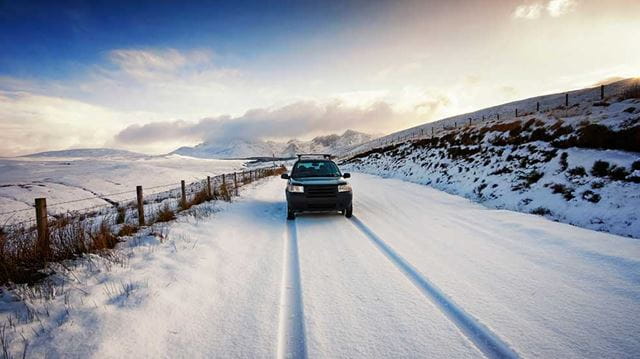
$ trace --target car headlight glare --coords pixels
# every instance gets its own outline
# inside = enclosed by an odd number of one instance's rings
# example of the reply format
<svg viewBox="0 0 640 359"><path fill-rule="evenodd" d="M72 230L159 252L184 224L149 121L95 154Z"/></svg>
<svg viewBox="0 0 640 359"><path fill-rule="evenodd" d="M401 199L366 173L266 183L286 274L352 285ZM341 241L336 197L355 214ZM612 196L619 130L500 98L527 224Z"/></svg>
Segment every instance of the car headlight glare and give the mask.
<svg viewBox="0 0 640 359"><path fill-rule="evenodd" d="M352 190L352 186L351 188L350 184L342 184L344 185L339 185L338 190L340 192L351 192Z"/></svg>
<svg viewBox="0 0 640 359"><path fill-rule="evenodd" d="M287 190L291 193L304 193L304 187L300 185L289 184L287 187Z"/></svg>

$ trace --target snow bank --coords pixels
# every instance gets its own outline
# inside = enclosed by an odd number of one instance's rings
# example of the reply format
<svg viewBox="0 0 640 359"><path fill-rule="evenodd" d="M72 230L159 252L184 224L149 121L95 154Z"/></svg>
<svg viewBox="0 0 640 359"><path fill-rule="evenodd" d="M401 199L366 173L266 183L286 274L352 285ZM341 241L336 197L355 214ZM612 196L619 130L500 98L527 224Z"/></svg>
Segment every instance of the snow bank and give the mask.
<svg viewBox="0 0 640 359"><path fill-rule="evenodd" d="M638 211L640 207L640 156L636 149L640 146L640 99L629 99L602 106L589 102L547 113L536 113L513 119L473 124L447 130L436 136L371 150L346 160L346 169L402 179L423 184L477 201L487 206L543 215L554 220L600 231L640 238L640 223Z"/></svg>

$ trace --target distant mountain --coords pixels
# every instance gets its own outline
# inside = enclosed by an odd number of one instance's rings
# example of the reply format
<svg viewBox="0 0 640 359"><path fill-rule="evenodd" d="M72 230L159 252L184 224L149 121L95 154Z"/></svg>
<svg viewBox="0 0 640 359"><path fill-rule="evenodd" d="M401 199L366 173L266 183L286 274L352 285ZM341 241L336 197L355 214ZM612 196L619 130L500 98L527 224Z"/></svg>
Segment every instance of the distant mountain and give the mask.
<svg viewBox="0 0 640 359"><path fill-rule="evenodd" d="M294 139L284 143L271 141L236 139L224 142L205 142L193 147L181 147L171 153L176 154L194 157L207 158L237 158L260 157L268 157L274 155L278 157L293 157L297 153L327 153L336 154L363 143L371 140L374 136L352 130L348 130L340 135L335 134L316 137L309 141L303 141Z"/></svg>
<svg viewBox="0 0 640 359"><path fill-rule="evenodd" d="M130 151L124 150L105 148L88 148L84 149L76 149L53 151L40 152L22 156L23 157L55 157L64 158L83 157L102 158L106 157L129 158L134 158L147 157L147 155Z"/></svg>
<svg viewBox="0 0 640 359"><path fill-rule="evenodd" d="M281 143L257 140L235 139L225 142L204 142L193 147L183 146L170 153L187 156L203 158L243 158L263 156L268 157L274 154L279 155L283 146Z"/></svg>

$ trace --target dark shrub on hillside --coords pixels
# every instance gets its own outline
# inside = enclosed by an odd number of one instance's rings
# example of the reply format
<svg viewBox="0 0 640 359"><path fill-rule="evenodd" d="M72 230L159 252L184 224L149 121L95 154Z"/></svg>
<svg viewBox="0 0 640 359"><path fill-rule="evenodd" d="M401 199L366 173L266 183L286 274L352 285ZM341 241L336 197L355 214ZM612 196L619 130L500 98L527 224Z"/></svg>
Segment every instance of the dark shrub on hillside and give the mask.
<svg viewBox="0 0 640 359"><path fill-rule="evenodd" d="M562 193L566 190L566 186L562 184L557 184L557 183L551 185L552 193L556 194L558 193Z"/></svg>
<svg viewBox="0 0 640 359"><path fill-rule="evenodd" d="M588 190L582 193L582 197L583 199L593 203L596 203L600 201L601 197L600 195L590 190Z"/></svg>
<svg viewBox="0 0 640 359"><path fill-rule="evenodd" d="M640 84L634 84L622 93L621 98L622 100L629 99L640 99Z"/></svg>
<svg viewBox="0 0 640 359"><path fill-rule="evenodd" d="M555 184L551 185L552 193L557 194L562 194L564 199L568 201L574 198L575 197L573 194L574 190L571 188L569 188L562 184Z"/></svg>
<svg viewBox="0 0 640 359"><path fill-rule="evenodd" d="M582 177L587 175L587 173L584 167L580 166L578 166L568 170L567 173L572 176L577 176Z"/></svg>
<svg viewBox="0 0 640 359"><path fill-rule="evenodd" d="M499 175L511 173L512 171L511 169L505 166L489 174L492 175Z"/></svg>
<svg viewBox="0 0 640 359"><path fill-rule="evenodd" d="M541 127L534 130L533 130L528 140L532 142L537 141L550 141L552 138L548 134L545 128Z"/></svg>
<svg viewBox="0 0 640 359"><path fill-rule="evenodd" d="M627 168L617 166L613 165L615 166L612 166L609 172L609 176L613 179L615 180L624 181L629 174L631 174L625 169Z"/></svg>
<svg viewBox="0 0 640 359"><path fill-rule="evenodd" d="M474 189L474 191L478 197L481 197L482 195L482 191L488 186L486 185L488 184L484 183L479 185Z"/></svg>
<svg viewBox="0 0 640 359"><path fill-rule="evenodd" d="M477 153L481 151L480 147L459 147L455 146L457 147L450 147L448 150L448 157L452 159L465 158Z"/></svg>
<svg viewBox="0 0 640 359"><path fill-rule="evenodd" d="M633 162L632 167L631 165L633 171L634 170L640 170L640 160Z"/></svg>
<svg viewBox="0 0 640 359"><path fill-rule="evenodd" d="M460 137L460 143L464 145L473 145L477 144L481 141L481 137L477 132L473 131L465 131Z"/></svg>
<svg viewBox="0 0 640 359"><path fill-rule="evenodd" d="M533 125L535 124L536 120L535 118L531 118L530 120L526 121L523 125L523 130L526 131L530 130Z"/></svg>
<svg viewBox="0 0 640 359"><path fill-rule="evenodd" d="M543 207L538 207L530 211L531 214L542 215L540 216L550 215L551 213L552 212L548 209Z"/></svg>
<svg viewBox="0 0 640 359"><path fill-rule="evenodd" d="M521 121L515 121L513 122L496 124L492 126L486 127L481 130L481 132L489 132L493 131L504 132L510 131L508 132L514 131L514 133L520 133L522 130Z"/></svg>
<svg viewBox="0 0 640 359"><path fill-rule="evenodd" d="M539 181L544 175L545 174L536 170L534 170L530 172L519 176L519 178L523 182L513 187L514 190L518 190L526 188L528 188L533 184Z"/></svg>
<svg viewBox="0 0 640 359"><path fill-rule="evenodd" d="M572 127L567 125L568 126L562 126L556 129L551 136L553 138L559 138L565 135L567 135L573 133L573 129Z"/></svg>
<svg viewBox="0 0 640 359"><path fill-rule="evenodd" d="M568 154L567 152L563 152L560 157L559 163L560 165L560 169L561 171L565 171L568 167L568 163L567 158L568 158Z"/></svg>
<svg viewBox="0 0 640 359"><path fill-rule="evenodd" d="M609 173L610 168L610 164L608 162L599 160L595 162L594 162L593 166L591 170L591 174L597 177L606 177Z"/></svg>
<svg viewBox="0 0 640 359"><path fill-rule="evenodd" d="M621 150L635 152L640 152L640 126L636 126L618 131L613 131L605 126L596 124L592 124L584 127L579 130L577 136L572 136L565 140L552 142L555 147L560 148L576 147L596 149L608 149Z"/></svg>

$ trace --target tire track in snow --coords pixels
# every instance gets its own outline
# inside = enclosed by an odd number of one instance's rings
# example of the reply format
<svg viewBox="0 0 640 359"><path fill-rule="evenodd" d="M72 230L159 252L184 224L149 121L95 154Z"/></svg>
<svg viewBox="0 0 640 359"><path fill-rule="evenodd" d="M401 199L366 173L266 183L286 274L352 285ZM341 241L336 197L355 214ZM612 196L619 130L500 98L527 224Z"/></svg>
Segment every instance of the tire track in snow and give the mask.
<svg viewBox="0 0 640 359"><path fill-rule="evenodd" d="M283 275L281 291L277 354L277 358L307 358L307 353L305 333L299 259L297 240L297 229L294 221L287 221L284 250L284 256Z"/></svg>
<svg viewBox="0 0 640 359"><path fill-rule="evenodd" d="M507 344L501 340L498 336L451 300L448 296L421 274L408 262L397 253L369 228L355 216L351 220L352 224L366 236L428 299L429 299L439 308L486 357L491 358L519 358L519 355Z"/></svg>

